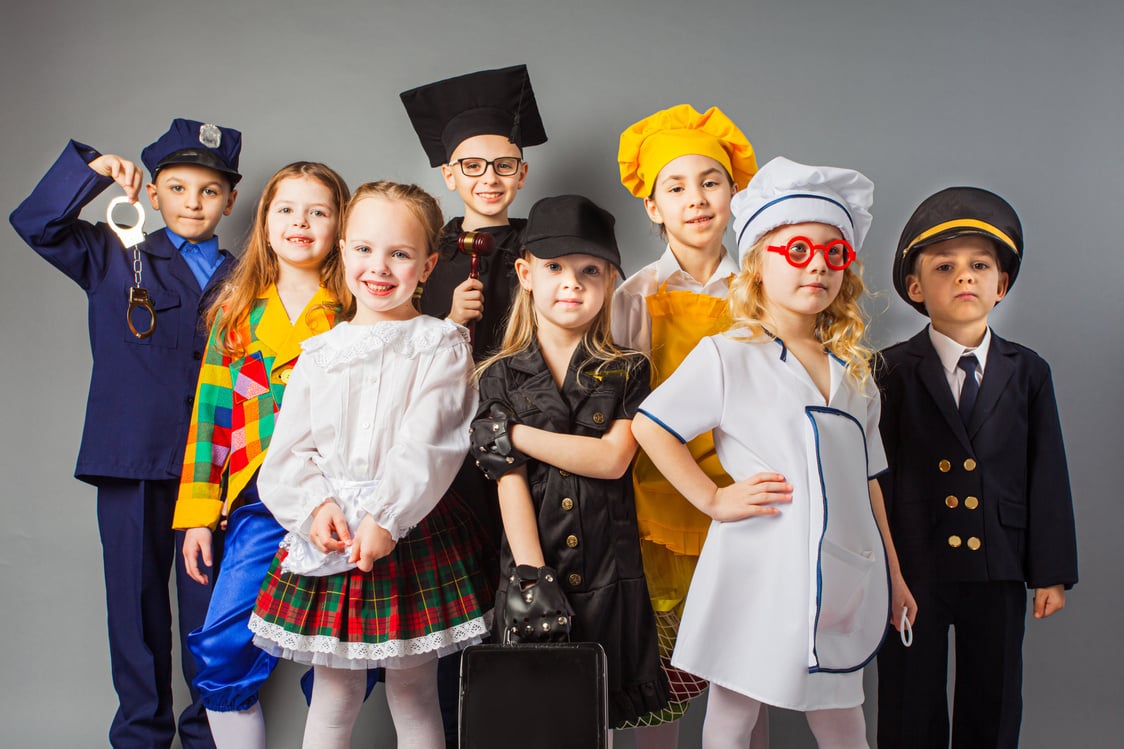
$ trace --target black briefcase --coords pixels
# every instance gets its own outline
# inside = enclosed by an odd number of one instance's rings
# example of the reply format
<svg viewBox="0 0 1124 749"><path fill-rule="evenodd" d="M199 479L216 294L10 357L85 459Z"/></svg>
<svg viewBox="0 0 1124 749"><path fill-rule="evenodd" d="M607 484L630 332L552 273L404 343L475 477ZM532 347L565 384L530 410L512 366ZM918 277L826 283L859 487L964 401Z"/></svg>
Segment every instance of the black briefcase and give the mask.
<svg viewBox="0 0 1124 749"><path fill-rule="evenodd" d="M523 747L539 749L608 749L606 655L598 643L550 643L546 644L478 645L465 648L461 661L459 749L513 749Z"/></svg>

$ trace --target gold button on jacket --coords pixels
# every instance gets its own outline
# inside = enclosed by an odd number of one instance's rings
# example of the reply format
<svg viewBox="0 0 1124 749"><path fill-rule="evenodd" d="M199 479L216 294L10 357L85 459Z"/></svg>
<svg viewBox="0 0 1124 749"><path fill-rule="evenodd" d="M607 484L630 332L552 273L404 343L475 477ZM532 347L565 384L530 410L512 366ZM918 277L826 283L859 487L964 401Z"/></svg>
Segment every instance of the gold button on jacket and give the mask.
<svg viewBox="0 0 1124 749"><path fill-rule="evenodd" d="M943 473L948 473L951 469L951 462L946 459L942 459L938 464L938 469Z"/></svg>
<svg viewBox="0 0 1124 749"><path fill-rule="evenodd" d="M964 505L967 509L972 510L976 510L979 506L979 501L977 497L971 496L967 496L964 501Z"/></svg>
<svg viewBox="0 0 1124 749"><path fill-rule="evenodd" d="M571 548L575 548L579 545L579 541L577 536L572 534L567 536L565 542L567 547Z"/></svg>
<svg viewBox="0 0 1124 749"><path fill-rule="evenodd" d="M581 585L582 581L582 576L577 573L570 573L566 581L572 586L577 586Z"/></svg>
<svg viewBox="0 0 1124 749"><path fill-rule="evenodd" d="M955 509L959 504L958 498L954 495L948 495L945 499L945 505L950 509Z"/></svg>
<svg viewBox="0 0 1124 749"><path fill-rule="evenodd" d="M960 536L956 535L951 535L948 539L948 545L953 548L959 548L962 544L962 540Z"/></svg>
<svg viewBox="0 0 1124 749"><path fill-rule="evenodd" d="M963 466L965 470L970 472L975 470L977 466L977 462L971 458L969 458L964 461Z"/></svg>
<svg viewBox="0 0 1124 749"><path fill-rule="evenodd" d="M568 497L561 500L561 505L562 509L566 511L571 511L574 506L574 500Z"/></svg>
<svg viewBox="0 0 1124 749"><path fill-rule="evenodd" d="M968 538L967 543L968 548L973 551L976 551L980 549L982 545L982 543L980 539L974 536Z"/></svg>

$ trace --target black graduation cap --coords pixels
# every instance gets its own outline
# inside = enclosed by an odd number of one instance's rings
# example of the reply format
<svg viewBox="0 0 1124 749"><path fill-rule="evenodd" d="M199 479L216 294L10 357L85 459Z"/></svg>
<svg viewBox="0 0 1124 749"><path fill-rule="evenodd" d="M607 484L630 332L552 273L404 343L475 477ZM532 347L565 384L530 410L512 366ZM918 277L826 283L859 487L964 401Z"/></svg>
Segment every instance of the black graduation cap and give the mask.
<svg viewBox="0 0 1124 749"><path fill-rule="evenodd" d="M402 92L400 98L433 168L447 163L456 147L467 138L484 134L502 135L521 148L543 144L547 139L525 64L500 69L480 71L439 81Z"/></svg>

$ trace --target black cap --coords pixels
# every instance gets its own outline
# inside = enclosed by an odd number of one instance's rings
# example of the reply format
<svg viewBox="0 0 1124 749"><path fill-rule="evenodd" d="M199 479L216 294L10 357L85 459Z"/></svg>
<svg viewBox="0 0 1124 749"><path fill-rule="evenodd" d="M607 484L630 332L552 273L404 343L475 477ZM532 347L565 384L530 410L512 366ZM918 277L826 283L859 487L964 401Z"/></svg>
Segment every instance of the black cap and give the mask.
<svg viewBox="0 0 1124 749"><path fill-rule="evenodd" d="M907 222L899 241L893 264L893 283L900 296L918 311L927 314L924 305L909 299L906 277L912 273L921 250L936 243L962 236L973 235L986 237L994 242L1001 267L1008 276L1008 290L1014 283L1020 268L1023 251L1023 237L1021 224L1014 208L1001 197L987 190L973 187L951 187L934 194L922 202Z"/></svg>
<svg viewBox="0 0 1124 749"><path fill-rule="evenodd" d="M142 151L141 159L154 179L162 168L176 164L192 164L207 167L226 175L232 187L241 179L238 168L242 134L234 129L177 117L172 123L168 131Z"/></svg>
<svg viewBox="0 0 1124 749"><path fill-rule="evenodd" d="M523 247L538 258L551 259L574 254L585 254L603 259L616 267L623 277L620 255L614 232L615 219L613 215L584 196L576 195L563 195L540 199L530 209L523 235Z"/></svg>
<svg viewBox="0 0 1124 749"><path fill-rule="evenodd" d="M439 81L403 92L399 95L432 167L448 163L455 148L469 137L486 134L503 135L520 148L543 144L547 139L525 64L501 69L481 71Z"/></svg>

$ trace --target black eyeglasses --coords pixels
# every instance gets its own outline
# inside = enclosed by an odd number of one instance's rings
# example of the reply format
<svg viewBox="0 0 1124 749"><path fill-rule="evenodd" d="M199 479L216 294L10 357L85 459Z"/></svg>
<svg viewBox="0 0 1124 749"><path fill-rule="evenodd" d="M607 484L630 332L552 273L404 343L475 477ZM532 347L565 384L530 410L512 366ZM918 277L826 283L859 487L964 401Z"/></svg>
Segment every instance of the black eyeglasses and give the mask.
<svg viewBox="0 0 1124 749"><path fill-rule="evenodd" d="M523 159L516 157L501 157L491 161L480 158L469 157L460 159L450 163L459 165L463 174L468 177L482 177L490 165L496 176L505 177L517 175Z"/></svg>

